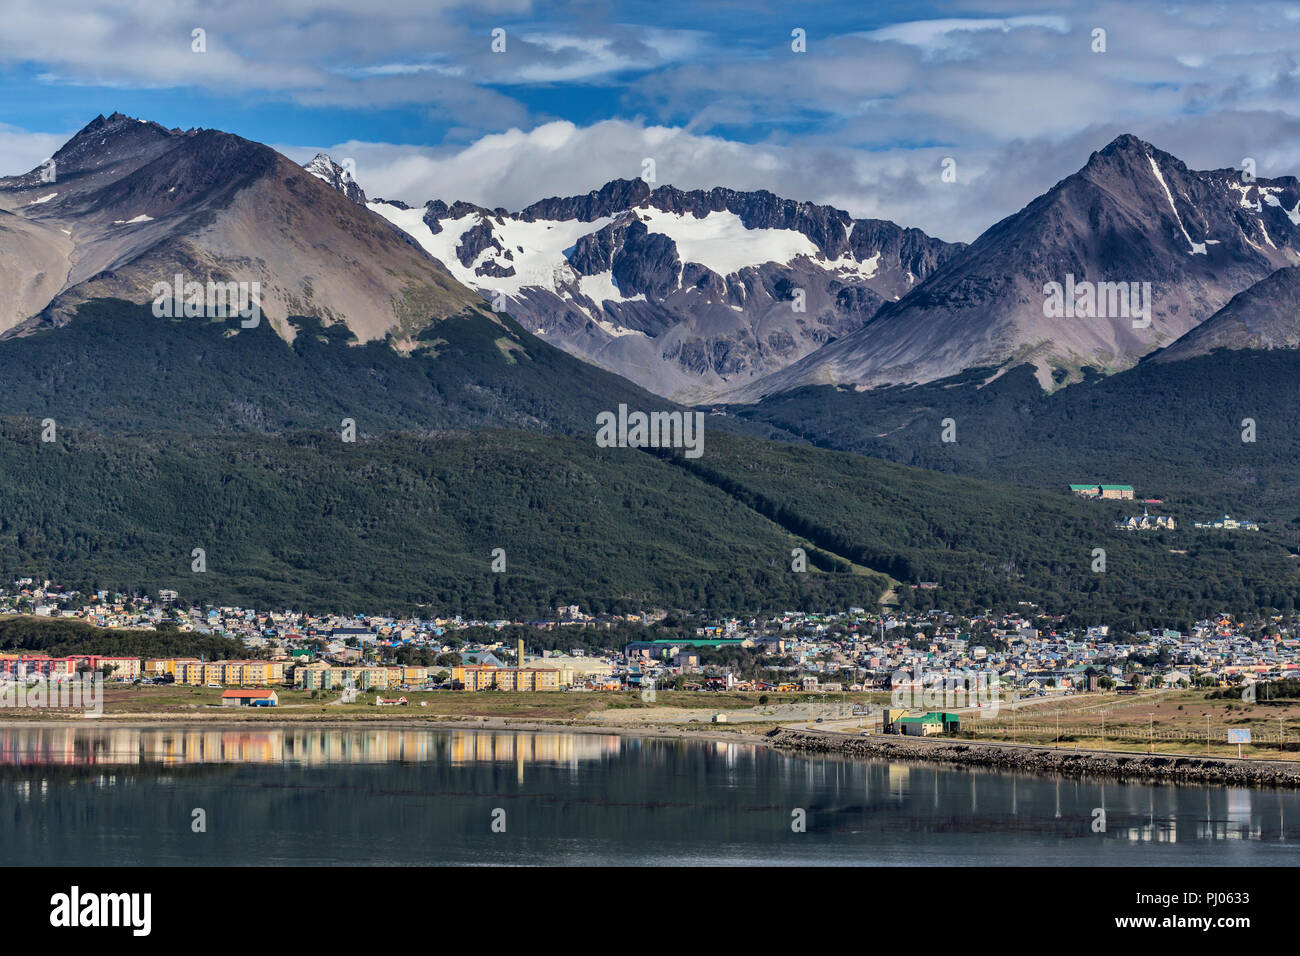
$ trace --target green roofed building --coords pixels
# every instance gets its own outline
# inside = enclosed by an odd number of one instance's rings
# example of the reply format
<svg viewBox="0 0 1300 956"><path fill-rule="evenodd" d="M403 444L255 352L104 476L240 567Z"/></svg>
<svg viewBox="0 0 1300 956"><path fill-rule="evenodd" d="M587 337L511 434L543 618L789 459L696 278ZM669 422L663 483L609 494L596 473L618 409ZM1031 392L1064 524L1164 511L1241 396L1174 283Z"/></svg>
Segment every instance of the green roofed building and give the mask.
<svg viewBox="0 0 1300 956"><path fill-rule="evenodd" d="M1092 498L1121 499L1131 499L1135 498L1133 486L1125 484L1070 484L1069 487L1072 493L1085 497Z"/></svg>
<svg viewBox="0 0 1300 956"><path fill-rule="evenodd" d="M958 732L960 728L959 715L948 712L931 712L920 716L912 716L895 719L892 724L898 734L924 736Z"/></svg>

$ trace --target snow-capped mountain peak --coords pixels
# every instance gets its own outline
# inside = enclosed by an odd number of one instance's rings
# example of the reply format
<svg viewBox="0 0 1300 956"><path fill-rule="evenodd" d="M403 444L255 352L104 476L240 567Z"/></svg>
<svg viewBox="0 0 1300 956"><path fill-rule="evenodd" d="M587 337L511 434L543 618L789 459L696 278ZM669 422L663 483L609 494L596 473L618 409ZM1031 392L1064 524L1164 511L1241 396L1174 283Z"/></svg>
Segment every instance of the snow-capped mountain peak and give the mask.
<svg viewBox="0 0 1300 956"><path fill-rule="evenodd" d="M357 182L349 161L345 159L345 165L338 164L327 153L319 153L309 162L303 165L307 172L328 184L354 202L365 205L367 201L364 191Z"/></svg>
<svg viewBox="0 0 1300 956"><path fill-rule="evenodd" d="M583 196L544 199L516 213L433 199L421 209L378 199L367 206L407 232L462 282L501 304L526 326L549 341L659 393L682 400L703 401L776 370L863 324L882 304L901 296L960 247L884 221L854 220L840 209L784 199L767 192L739 192L727 189L684 191L668 185L655 188L641 180L615 180Z"/></svg>
<svg viewBox="0 0 1300 956"><path fill-rule="evenodd" d="M1132 134L1124 134L1091 156L1084 166L1013 215L997 223L898 302L885 306L862 328L735 396L743 401L811 384L877 385L933 381L976 367L998 368L1010 363L1033 363L1045 388L1080 378L1085 365L1107 372L1119 371L1198 326L1240 292L1279 269L1300 264L1300 182L1291 176L1265 180L1235 169L1197 171ZM1048 289L1071 290L1069 308L1052 309ZM1142 315L1131 314L1141 301Z"/></svg>

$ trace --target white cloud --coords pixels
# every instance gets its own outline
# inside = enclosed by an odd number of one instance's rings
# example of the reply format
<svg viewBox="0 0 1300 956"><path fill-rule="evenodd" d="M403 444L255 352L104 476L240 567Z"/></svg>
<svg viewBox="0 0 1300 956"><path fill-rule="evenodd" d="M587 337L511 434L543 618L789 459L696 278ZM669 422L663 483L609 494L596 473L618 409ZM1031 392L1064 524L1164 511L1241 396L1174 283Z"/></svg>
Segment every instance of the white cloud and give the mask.
<svg viewBox="0 0 1300 956"><path fill-rule="evenodd" d="M519 122L526 112L512 97L493 90L493 86L599 81L630 69L652 69L678 61L698 49L702 35L695 31L577 19L581 33L517 21L537 14L533 0L386 0L381 4L358 4L351 0L229 0L217 7L199 0L9 0L0 37L0 66L31 68L40 82L59 85L159 89L199 88L219 93L257 93L314 106L333 104L356 107L419 105L481 130ZM492 28L482 23L489 16L508 32L505 55L492 53ZM204 30L202 52L194 51L193 30Z"/></svg>
<svg viewBox="0 0 1300 956"><path fill-rule="evenodd" d="M31 171L52 155L73 134L62 135L30 132L0 122L0 176L18 175Z"/></svg>
<svg viewBox="0 0 1300 956"><path fill-rule="evenodd" d="M488 65L502 68L492 72L493 80L507 85L579 82L606 78L627 71L652 69L689 58L702 50L704 34L687 30L667 30L637 25L613 25L591 35L532 30L521 32L519 39L523 45L533 48L521 64L492 59Z"/></svg>
<svg viewBox="0 0 1300 956"><path fill-rule="evenodd" d="M231 0L214 12L200 0L11 0L0 39L0 65L37 64L50 83L200 87L261 102L281 98L338 113L403 104L449 125L458 148L351 142L328 147L337 158L353 157L368 193L419 203L434 197L518 208L545 196L586 192L613 178L639 176L643 157L655 157L660 181L688 187L766 188L787 197L834 203L858 215L885 217L948 238L969 239L1082 165L1090 153L1121 132L1132 132L1200 167L1235 165L1248 155L1274 175L1300 171L1300 17L1290 5L1189 2L1172 7L1101 1L1063 15L1025 15L1018 0L943 19L894 23L865 33L810 29L808 53L794 54L784 28L763 40L772 11L760 9L729 34L702 12L667 3L653 12L654 26L617 22L623 7L596 1L563 18L528 0L399 0L366 6L351 0ZM543 102L563 115L565 85L618 85L618 90L574 98L580 109L605 108L615 117L583 126L549 121ZM491 54L488 22L507 26L509 54ZM947 155L958 160L958 183L940 183L939 162ZM190 54L190 29L208 29L208 54ZM1107 52L1092 53L1091 30L1107 30ZM529 84L558 86L561 92L529 99ZM970 0L952 0L953 9L972 9Z"/></svg>
<svg viewBox="0 0 1300 956"><path fill-rule="evenodd" d="M303 163L323 149L336 159L353 158L357 165L357 178L369 196L401 200L416 207L431 199L467 201L490 208L520 209L543 198L584 194L614 179L639 178L646 158L654 159L657 185L670 183L684 190L722 186L741 190L768 189L784 197L838 205L857 216L893 218L906 225L921 225L946 238L955 238L955 210L965 189L939 183L940 155L922 156L913 151L865 154L856 151L776 145L749 145L679 129L611 119L583 128L563 120L542 125L526 132L518 129L483 137L463 149L430 149L389 144L349 142L326 147L285 147L282 151ZM968 173L975 176L979 167L972 162Z"/></svg>
<svg viewBox="0 0 1300 956"><path fill-rule="evenodd" d="M358 179L369 196L401 200L416 207L433 198L517 210L544 198L584 194L614 179L638 178L645 158L655 159L657 185L670 184L686 190L723 186L739 190L766 189L786 198L832 205L860 218L885 218L951 241L968 241L1086 164L1089 156L1123 132L1132 132L1183 159L1194 168L1235 167L1246 154L1257 160L1260 176L1275 177L1300 173L1300 120L1276 114L1241 115L1227 112L1202 117L1195 131L1176 119L1135 126L1100 122L1063 138L1024 138L984 148L928 147L865 151L814 143L744 144L675 127L611 120L584 127L561 121L484 136L464 148L428 148L356 141L322 147L283 147L284 153L303 163L320 151L356 161ZM957 183L941 180L943 159L956 158Z"/></svg>
<svg viewBox="0 0 1300 956"><path fill-rule="evenodd" d="M1016 16L980 18L921 20L894 24L861 34L871 40L900 43L919 48L929 54L952 50L960 46L969 34L985 31L997 31L1003 33L1021 29L1044 29L1063 34L1069 30L1068 20L1060 16Z"/></svg>

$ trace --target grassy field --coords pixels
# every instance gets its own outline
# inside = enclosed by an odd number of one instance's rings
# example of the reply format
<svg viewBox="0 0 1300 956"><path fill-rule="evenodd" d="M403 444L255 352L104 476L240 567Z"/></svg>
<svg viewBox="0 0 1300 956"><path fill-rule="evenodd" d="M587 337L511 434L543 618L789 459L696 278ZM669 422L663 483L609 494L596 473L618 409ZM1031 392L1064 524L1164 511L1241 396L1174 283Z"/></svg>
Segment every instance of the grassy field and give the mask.
<svg viewBox="0 0 1300 956"><path fill-rule="evenodd" d="M1242 755L1273 759L1300 760L1300 701L1246 703L1239 699L1210 699L1204 690L1142 692L1137 695L1089 694L1024 703L1013 712L1004 705L993 718L971 717L963 720L963 735L986 741L1001 740L1092 749L1117 749L1200 755L1237 756L1237 746L1226 743L1228 729L1250 729L1253 743L1243 746Z"/></svg>
<svg viewBox="0 0 1300 956"><path fill-rule="evenodd" d="M105 683L103 692L104 710L106 714L136 713L143 714L153 713L172 714L196 711L208 708L220 708L222 694L225 688L213 688L184 685L155 685L138 687ZM275 688L281 707L310 703L310 693L281 688Z"/></svg>

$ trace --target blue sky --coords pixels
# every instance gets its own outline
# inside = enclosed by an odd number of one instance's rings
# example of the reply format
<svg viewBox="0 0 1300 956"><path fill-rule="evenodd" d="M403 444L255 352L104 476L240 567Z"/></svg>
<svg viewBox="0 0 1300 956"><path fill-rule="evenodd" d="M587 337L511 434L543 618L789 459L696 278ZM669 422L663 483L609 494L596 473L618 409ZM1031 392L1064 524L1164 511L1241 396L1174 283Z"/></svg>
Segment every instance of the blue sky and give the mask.
<svg viewBox="0 0 1300 956"><path fill-rule="evenodd" d="M85 68L72 56L62 64L50 58L10 60L0 82L5 122L38 132L64 133L85 123L88 110L139 114L170 126L224 128L261 141L339 142L352 137L436 146L503 129L519 116L534 122L563 118L583 126L608 118L636 119L653 112L657 121L687 126L696 118L689 101L656 101L638 82L688 65L763 64L793 54L791 31L803 28L813 49L830 38L875 29L909 19L941 15L934 7L897 4L626 3L571 3L425 4L443 14L396 36L372 22L365 5L284 4L276 25L291 48L313 6L330 34L275 57L284 63L305 64L320 72L316 83L241 83L242 89L173 69ZM206 31L207 54L237 53L239 72L275 72L276 64L260 59L275 47L252 39L232 19L239 4L214 5L210 13L197 4L189 19L152 16L149 4L122 20L145 46L172 47L192 54L191 23ZM791 123L788 115L722 125L728 137L751 143L772 135L776 126L793 133L837 112L834 103L798 109L808 115ZM464 83L490 92L495 109L462 113L444 100ZM54 3L72 16L108 16L132 4ZM341 107L308 95L327 86L329 80L351 88ZM343 32L375 32L373 49L350 49ZM506 30L503 55L490 56L493 29ZM383 90L385 78L401 81L401 89Z"/></svg>
<svg viewBox="0 0 1300 956"><path fill-rule="evenodd" d="M968 239L1077 168L1115 135L1131 131L1199 167L1237 165L1249 155L1265 176L1300 172L1300 6L1293 4L978 3L534 2L527 0L392 0L368 5L345 0L8 0L0 43L0 174L31 168L98 113L116 110L178 127L217 127L270 144L301 161L320 149L353 161L368 193L417 203L433 197L515 207L546 196L587 191L612 178L638 176L644 158L655 158L659 180L686 187L762 188L920 227L947 239ZM957 183L942 183L939 164L950 156L957 162ZM495 29L505 30L505 51L491 50ZM806 50L791 49L795 29L806 32ZM204 30L205 50L194 52L193 30Z"/></svg>

